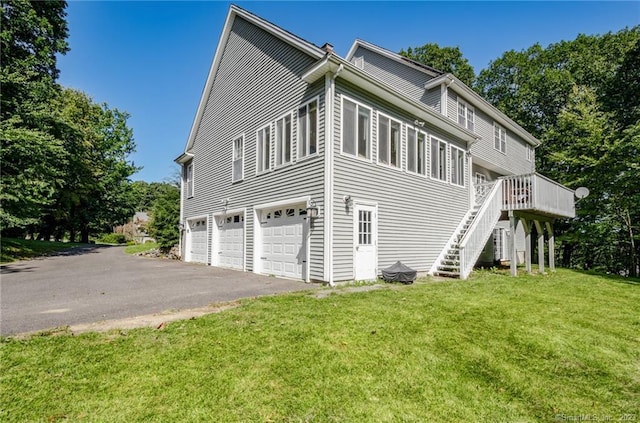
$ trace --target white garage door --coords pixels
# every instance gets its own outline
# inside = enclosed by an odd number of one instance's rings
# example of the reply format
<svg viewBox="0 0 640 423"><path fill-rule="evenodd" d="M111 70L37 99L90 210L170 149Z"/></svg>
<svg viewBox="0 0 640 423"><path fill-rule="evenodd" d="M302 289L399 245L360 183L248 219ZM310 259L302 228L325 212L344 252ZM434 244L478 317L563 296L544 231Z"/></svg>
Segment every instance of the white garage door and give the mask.
<svg viewBox="0 0 640 423"><path fill-rule="evenodd" d="M262 252L261 256L262 264L262 273L271 275L288 277L300 279L305 277L306 269L306 236L305 232L306 222L306 209L304 205L288 206L262 212Z"/></svg>
<svg viewBox="0 0 640 423"><path fill-rule="evenodd" d="M190 220L188 224L188 236L186 261L203 263L207 263L207 225L206 218Z"/></svg>
<svg viewBox="0 0 640 423"><path fill-rule="evenodd" d="M242 270L244 267L244 214L237 214L236 215L216 217L216 221L218 225L218 235L216 245L214 261L214 265Z"/></svg>

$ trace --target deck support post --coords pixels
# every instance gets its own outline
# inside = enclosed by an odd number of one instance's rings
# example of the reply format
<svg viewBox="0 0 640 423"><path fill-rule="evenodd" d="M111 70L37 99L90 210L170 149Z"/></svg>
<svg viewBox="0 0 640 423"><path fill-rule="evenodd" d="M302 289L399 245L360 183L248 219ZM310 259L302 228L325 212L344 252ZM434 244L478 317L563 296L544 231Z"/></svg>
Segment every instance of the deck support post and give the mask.
<svg viewBox="0 0 640 423"><path fill-rule="evenodd" d="M521 222L522 222L525 233L525 268L527 273L531 273L532 269L531 246L531 230L532 232L531 222L525 218L520 218Z"/></svg>
<svg viewBox="0 0 640 423"><path fill-rule="evenodd" d="M546 222L546 226L548 234L549 266L549 270L554 273L555 270L555 241L553 229L553 222Z"/></svg>
<svg viewBox="0 0 640 423"><path fill-rule="evenodd" d="M545 265L544 242L544 228L542 224L538 220L534 220L535 225L537 230L538 250L538 257L539 273L544 274L545 272Z"/></svg>
<svg viewBox="0 0 640 423"><path fill-rule="evenodd" d="M510 268L511 276L517 276L517 254L515 238L516 234L516 230L518 222L518 217L514 216L512 211L509 212L510 228L509 245L511 253Z"/></svg>

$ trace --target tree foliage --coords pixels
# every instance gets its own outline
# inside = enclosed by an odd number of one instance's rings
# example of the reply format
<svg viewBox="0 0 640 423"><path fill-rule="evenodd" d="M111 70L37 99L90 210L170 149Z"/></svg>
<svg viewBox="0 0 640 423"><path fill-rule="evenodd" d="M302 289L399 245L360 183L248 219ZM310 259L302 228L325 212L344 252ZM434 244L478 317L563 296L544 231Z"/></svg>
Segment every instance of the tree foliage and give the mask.
<svg viewBox="0 0 640 423"><path fill-rule="evenodd" d="M168 185L166 190L163 191L153 205L151 221L149 225L150 231L150 235L155 238L162 250L168 250L174 246L179 241L180 205L180 190L174 186Z"/></svg>
<svg viewBox="0 0 640 423"><path fill-rule="evenodd" d="M633 275L638 271L640 220L640 138L639 48L640 26L598 36L579 35L574 41L563 41L544 48L537 44L521 52L509 51L494 61L478 76L476 88L482 95L542 141L536 155L538 171L572 188L587 186L592 194L578 203L576 220L558 226L561 233L564 264Z"/></svg>
<svg viewBox="0 0 640 423"><path fill-rule="evenodd" d="M471 66L458 47L441 47L435 43L428 43L419 47L410 47L405 51L401 49L400 55L421 63L446 73L450 73L454 75L468 86L473 86L475 79L475 73L473 67Z"/></svg>
<svg viewBox="0 0 640 423"><path fill-rule="evenodd" d="M68 52L66 13L66 1L2 1L0 41L2 49L0 80L2 86L0 131L2 171L0 224L3 234L19 234L27 230L39 234L40 238L61 238L66 233L74 241L76 233L80 233L83 241L88 241L89 234L102 232L123 221L133 213L131 184L128 179L137 169L127 158L135 149L132 131L127 125L128 114L95 102L84 93L60 87L56 81L59 72L56 66L56 55Z"/></svg>

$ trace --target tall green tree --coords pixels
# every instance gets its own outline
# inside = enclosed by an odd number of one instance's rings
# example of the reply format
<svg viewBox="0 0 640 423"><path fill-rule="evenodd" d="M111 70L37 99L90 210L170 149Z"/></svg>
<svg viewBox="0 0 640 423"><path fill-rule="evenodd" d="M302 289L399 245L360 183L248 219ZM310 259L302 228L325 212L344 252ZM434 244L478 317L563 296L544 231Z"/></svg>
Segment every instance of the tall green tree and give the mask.
<svg viewBox="0 0 640 423"><path fill-rule="evenodd" d="M486 98L542 141L536 155L537 170L573 188L583 185L591 189L591 196L578 202L578 218L559 226L564 264L633 275L638 273L640 209L637 186L640 179L640 147L638 139L638 57L638 43L640 39L640 26L602 35L581 35L572 41L563 41L544 48L537 44L523 51L508 51L479 74L475 88Z"/></svg>
<svg viewBox="0 0 640 423"><path fill-rule="evenodd" d="M475 81L475 73L473 68L468 61L463 55L459 47L441 47L435 43L429 43L418 47L410 47L406 50L401 50L399 54L403 56L431 67L446 73L451 73L467 85L471 87Z"/></svg>
<svg viewBox="0 0 640 423"><path fill-rule="evenodd" d="M0 15L0 84L3 90L0 99L0 160L2 164L2 182L0 186L0 227L4 233L13 228L22 228L37 221L41 215L42 208L52 203L53 195L64 176L59 166L65 163L64 144L50 133L52 102L60 90L55 81L58 75L55 55L64 54L69 50L66 40L68 33L64 1L49 1L45 2L20 0L10 1L2 0Z"/></svg>
<svg viewBox="0 0 640 423"><path fill-rule="evenodd" d="M150 225L150 235L156 239L161 249L166 251L172 248L179 241L180 205L180 189L174 186L163 192L161 196L156 201L153 207Z"/></svg>

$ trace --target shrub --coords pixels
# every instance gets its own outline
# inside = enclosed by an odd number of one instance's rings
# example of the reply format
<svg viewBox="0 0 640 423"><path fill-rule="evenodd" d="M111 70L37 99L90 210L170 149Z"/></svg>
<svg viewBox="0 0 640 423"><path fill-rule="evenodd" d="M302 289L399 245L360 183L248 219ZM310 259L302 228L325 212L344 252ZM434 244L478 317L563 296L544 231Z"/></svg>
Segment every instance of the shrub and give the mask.
<svg viewBox="0 0 640 423"><path fill-rule="evenodd" d="M127 242L126 237L124 234L116 233L111 233L107 234L104 234L96 240L100 243L111 244L124 244Z"/></svg>

